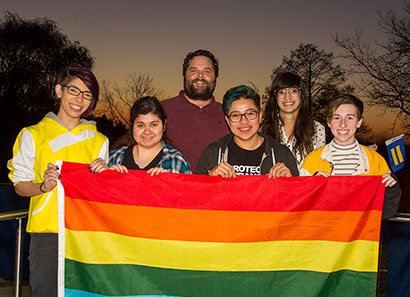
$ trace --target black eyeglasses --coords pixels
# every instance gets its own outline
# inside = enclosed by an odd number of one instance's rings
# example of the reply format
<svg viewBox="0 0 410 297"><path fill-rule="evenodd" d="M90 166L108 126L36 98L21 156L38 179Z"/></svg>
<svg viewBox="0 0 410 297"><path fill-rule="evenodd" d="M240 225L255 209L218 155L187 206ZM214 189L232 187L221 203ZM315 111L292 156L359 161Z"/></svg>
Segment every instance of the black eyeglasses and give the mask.
<svg viewBox="0 0 410 297"><path fill-rule="evenodd" d="M243 115L248 121L256 119L258 115L258 110L250 109L251 110L247 110L245 113L233 112L227 116L232 123L241 122Z"/></svg>
<svg viewBox="0 0 410 297"><path fill-rule="evenodd" d="M62 86L67 88L68 93L74 96L77 96L81 94L83 99L91 101L93 98L93 96L91 92L87 91L82 91L78 88L74 86L62 85Z"/></svg>

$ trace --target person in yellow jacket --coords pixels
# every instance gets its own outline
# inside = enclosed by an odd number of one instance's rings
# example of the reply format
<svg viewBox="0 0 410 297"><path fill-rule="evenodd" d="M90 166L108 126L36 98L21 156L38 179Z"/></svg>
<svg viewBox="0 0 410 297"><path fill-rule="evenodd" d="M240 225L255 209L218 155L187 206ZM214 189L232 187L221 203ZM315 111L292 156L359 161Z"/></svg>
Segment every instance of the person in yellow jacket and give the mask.
<svg viewBox="0 0 410 297"><path fill-rule="evenodd" d="M359 144L355 137L356 131L361 125L363 121L362 115L364 109L362 101L356 97L351 95L339 95L329 103L327 114L327 121L334 138L329 144L314 151L307 156L302 166L301 175L307 176L312 175L320 175L324 176L337 175L380 175L383 177L382 181L386 187L384 204L383 209L383 219L391 217L396 213L401 197L401 190L396 178L391 172L384 158L374 150Z"/></svg>
<svg viewBox="0 0 410 297"><path fill-rule="evenodd" d="M58 113L49 112L39 123L22 129L17 137L13 149L13 158L8 161L9 177L14 184L16 193L21 196L31 197L30 202L27 230L30 234L31 239L29 260L30 264L30 282L33 297L50 297L57 296L57 259L58 249L57 198L57 181L59 177L58 168L54 165L56 160L84 163L90 164L90 171L98 172L103 169L99 163L93 161L99 158L108 161L108 139L102 134L97 131L95 122L84 119L90 116L94 110L98 101L99 93L99 87L96 77L89 69L82 67L68 67L62 71L58 78L55 88L55 92L60 101Z"/></svg>

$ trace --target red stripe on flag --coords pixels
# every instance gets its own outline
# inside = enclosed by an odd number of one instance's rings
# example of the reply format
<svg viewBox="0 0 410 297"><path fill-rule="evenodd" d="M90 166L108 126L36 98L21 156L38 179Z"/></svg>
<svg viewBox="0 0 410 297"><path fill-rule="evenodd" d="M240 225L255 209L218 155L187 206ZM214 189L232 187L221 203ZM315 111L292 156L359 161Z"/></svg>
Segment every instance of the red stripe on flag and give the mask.
<svg viewBox="0 0 410 297"><path fill-rule="evenodd" d="M163 173L152 177L145 171L131 170L127 173L119 173L110 169L98 174L90 173L86 164L80 164L64 162L61 173L63 185L69 185L65 194L74 199L83 199L91 201L114 203L118 204L154 207L210 210L296 212L312 210L321 211L359 211L382 210L383 197L385 188L380 176L342 176L325 178L321 176L270 179L266 176L249 176L226 179L214 177L195 175ZM87 198L80 195L79 186L86 190ZM124 185L127 185L127 195L123 197ZM342 196L345 203L339 203ZM163 190L151 191L158 188ZM83 181L79 185L78 180ZM110 191L105 190L110 187Z"/></svg>

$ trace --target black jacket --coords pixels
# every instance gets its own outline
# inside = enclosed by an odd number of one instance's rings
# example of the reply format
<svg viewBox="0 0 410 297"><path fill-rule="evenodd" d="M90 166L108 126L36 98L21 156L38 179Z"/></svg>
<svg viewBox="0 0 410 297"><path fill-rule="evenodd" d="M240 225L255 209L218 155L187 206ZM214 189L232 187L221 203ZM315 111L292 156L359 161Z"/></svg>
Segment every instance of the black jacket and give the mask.
<svg viewBox="0 0 410 297"><path fill-rule="evenodd" d="M268 174L272 166L279 162L284 163L290 170L293 176L299 176L296 161L293 155L289 149L271 137L262 133L258 133L265 139L265 150L260 163L261 171L262 175ZM195 174L208 175L208 170L210 170L220 163L228 160L228 145L233 137L233 134L229 134L221 138L218 142L212 143L208 145L201 155L198 163L196 167Z"/></svg>
<svg viewBox="0 0 410 297"><path fill-rule="evenodd" d="M393 217L397 212L400 202L402 195L402 193L401 188L399 184L398 179L393 173L390 173L392 177L396 180L396 184L391 187L386 187L385 190L384 201L382 215L382 220L384 220Z"/></svg>

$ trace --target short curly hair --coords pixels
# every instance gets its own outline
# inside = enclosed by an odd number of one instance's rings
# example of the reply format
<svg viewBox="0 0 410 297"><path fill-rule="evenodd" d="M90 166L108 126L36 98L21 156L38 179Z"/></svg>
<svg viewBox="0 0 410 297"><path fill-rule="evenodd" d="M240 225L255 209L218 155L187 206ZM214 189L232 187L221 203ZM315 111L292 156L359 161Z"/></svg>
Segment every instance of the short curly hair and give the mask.
<svg viewBox="0 0 410 297"><path fill-rule="evenodd" d="M215 57L210 51L201 49L198 49L198 50L188 53L184 60L183 65L183 75L184 79L186 76L186 72L189 65L190 60L197 56L203 56L207 57L212 61L213 67L215 73L215 77L218 77L219 73L219 63L217 59Z"/></svg>

